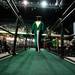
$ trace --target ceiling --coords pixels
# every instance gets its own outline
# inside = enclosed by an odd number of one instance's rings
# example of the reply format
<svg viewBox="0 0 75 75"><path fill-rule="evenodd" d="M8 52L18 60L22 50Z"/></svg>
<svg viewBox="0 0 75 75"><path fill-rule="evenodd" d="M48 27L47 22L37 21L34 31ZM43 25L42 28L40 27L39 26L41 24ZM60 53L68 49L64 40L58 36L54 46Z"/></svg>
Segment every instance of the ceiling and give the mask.
<svg viewBox="0 0 75 75"><path fill-rule="evenodd" d="M18 14L22 16L24 23L28 23L32 24L34 22L35 18L35 16L40 15L42 16L42 19L45 24L51 28L55 23L58 19L62 17L62 15L67 8L74 0L63 0L63 4L61 7L60 4L58 8L53 7L55 8L48 7L50 8L46 8L44 9L43 7L43 9L37 6L37 8L35 5L36 3L41 1L43 0L28 0L28 1L33 3L34 5L29 7L25 7L21 5L21 2L24 0L14 0L17 7L19 11L19 13ZM7 0L1 0L0 3L0 25L5 24L11 23L15 23L16 21L16 17L14 13L11 9L6 1ZM75 20L75 11L71 16L66 19L63 24L64 24L64 32L68 34L72 34L73 32L72 26L73 27L72 25ZM49 2L47 3L55 4L56 0L46 0ZM57 25L55 26L56 28L55 31L60 32L60 26L56 27ZM68 12L67 14L75 7L73 6ZM59 4L60 2L62 0L59 0Z"/></svg>

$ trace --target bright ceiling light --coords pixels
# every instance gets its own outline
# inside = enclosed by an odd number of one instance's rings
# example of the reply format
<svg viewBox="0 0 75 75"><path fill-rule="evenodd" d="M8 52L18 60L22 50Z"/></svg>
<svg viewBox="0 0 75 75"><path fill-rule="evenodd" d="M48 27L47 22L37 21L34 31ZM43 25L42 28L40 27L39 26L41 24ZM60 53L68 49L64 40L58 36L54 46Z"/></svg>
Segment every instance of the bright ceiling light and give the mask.
<svg viewBox="0 0 75 75"><path fill-rule="evenodd" d="M59 5L58 4L58 0L56 0L55 6Z"/></svg>
<svg viewBox="0 0 75 75"><path fill-rule="evenodd" d="M26 0L25 0L21 3L24 4L26 6L30 3Z"/></svg>
<svg viewBox="0 0 75 75"><path fill-rule="evenodd" d="M56 2L55 5L56 6L59 4Z"/></svg>
<svg viewBox="0 0 75 75"><path fill-rule="evenodd" d="M49 5L48 4L47 1L42 1L41 4L42 7L45 8Z"/></svg>
<svg viewBox="0 0 75 75"><path fill-rule="evenodd" d="M61 0L60 5L63 5L63 0Z"/></svg>

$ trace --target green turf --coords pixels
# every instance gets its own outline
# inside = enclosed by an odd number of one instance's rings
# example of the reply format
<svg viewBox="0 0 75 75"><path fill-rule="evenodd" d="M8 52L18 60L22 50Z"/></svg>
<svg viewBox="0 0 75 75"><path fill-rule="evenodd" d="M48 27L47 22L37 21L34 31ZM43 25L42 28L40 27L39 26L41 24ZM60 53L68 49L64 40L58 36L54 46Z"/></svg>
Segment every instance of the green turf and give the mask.
<svg viewBox="0 0 75 75"><path fill-rule="evenodd" d="M1 60L0 63L0 75L75 75L75 65L68 62L62 59L55 55L50 53L45 50L41 51L40 53L36 52L32 47L31 49L29 49L26 51L21 52L21 53L16 55L16 56L8 58L4 60Z"/></svg>

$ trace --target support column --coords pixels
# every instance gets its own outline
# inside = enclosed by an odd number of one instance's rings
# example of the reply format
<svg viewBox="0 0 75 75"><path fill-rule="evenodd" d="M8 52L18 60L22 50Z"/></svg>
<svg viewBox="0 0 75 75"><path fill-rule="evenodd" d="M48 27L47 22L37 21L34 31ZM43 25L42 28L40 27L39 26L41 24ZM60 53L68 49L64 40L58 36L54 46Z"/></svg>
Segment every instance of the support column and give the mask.
<svg viewBox="0 0 75 75"><path fill-rule="evenodd" d="M19 24L18 26L18 19L17 17L16 23L16 27L14 39L14 43L13 50L12 49L13 54L11 55L16 55L16 51L15 53L16 48L17 36Z"/></svg>
<svg viewBox="0 0 75 75"><path fill-rule="evenodd" d="M63 23L61 21L61 57L64 58L64 36L63 27ZM62 19L61 18L61 20L62 20Z"/></svg>

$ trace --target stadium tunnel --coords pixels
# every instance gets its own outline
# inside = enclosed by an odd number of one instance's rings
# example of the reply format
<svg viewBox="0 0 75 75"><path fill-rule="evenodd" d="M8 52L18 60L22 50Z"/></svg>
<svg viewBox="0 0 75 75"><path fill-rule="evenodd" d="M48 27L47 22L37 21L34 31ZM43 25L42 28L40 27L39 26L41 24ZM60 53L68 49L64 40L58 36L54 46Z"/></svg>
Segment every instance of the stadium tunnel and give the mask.
<svg viewBox="0 0 75 75"><path fill-rule="evenodd" d="M42 75L40 74L47 75L75 75L75 5L75 0L0 0L0 75L36 75ZM41 25L38 25L37 22L35 24L37 24L37 25L34 29L37 27L37 31L38 33L38 29L42 30L41 36L39 32L39 39L41 39L41 42L37 44L40 49L38 51L37 48L35 46L37 40L35 40L36 36L35 31L33 32L33 26L36 19L36 16L41 17L41 23L42 21L41 28L38 28ZM42 31L43 29L45 31ZM44 28L43 26L44 24Z"/></svg>

